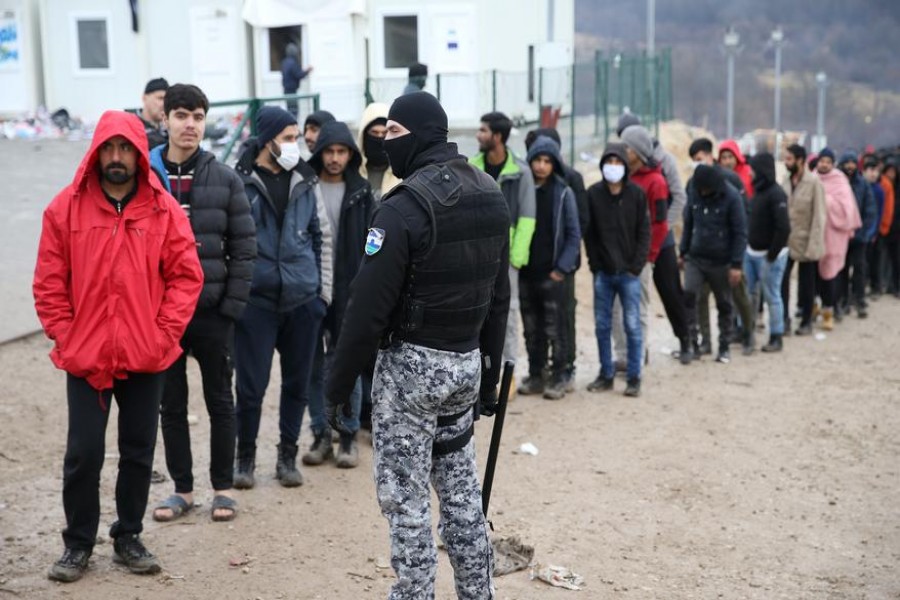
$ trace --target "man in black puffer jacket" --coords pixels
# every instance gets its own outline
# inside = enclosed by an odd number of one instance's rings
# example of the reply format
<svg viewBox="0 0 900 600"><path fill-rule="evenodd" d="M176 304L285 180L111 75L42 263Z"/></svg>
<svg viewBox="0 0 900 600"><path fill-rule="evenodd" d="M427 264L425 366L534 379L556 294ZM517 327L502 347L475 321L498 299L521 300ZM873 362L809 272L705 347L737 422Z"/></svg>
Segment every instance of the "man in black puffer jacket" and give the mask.
<svg viewBox="0 0 900 600"><path fill-rule="evenodd" d="M303 455L302 460L305 465L320 465L333 455L332 434L325 415L324 383L339 339L340 328L349 297L350 284L357 272L362 258L374 205L374 198L371 185L359 172L362 162L362 156L347 125L343 122L332 121L324 124L319 132L314 152L307 164L320 176L316 191L319 203L324 206L334 237L334 272L332 300L325 318L314 358L312 377L310 382L308 407L314 440L310 451ZM355 468L358 464L356 435L360 427L360 416L362 400L362 384L358 381L351 396L353 414L344 420L345 431L340 433L340 443L336 463L339 468Z"/></svg>
<svg viewBox="0 0 900 600"><path fill-rule="evenodd" d="M235 425L231 351L233 345L234 325L247 304L257 249L255 229L243 183L236 173L200 148L209 104L205 94L194 85L176 84L169 88L165 100L165 116L170 141L151 152L151 163L162 181L189 216L204 276L204 283L196 311L181 341L184 354L168 369L160 411L167 466L175 485L175 493L155 508L153 518L159 521L171 521L193 507L192 462L187 414L188 396L186 365L188 352L197 359L202 373L204 394L210 421L210 475L214 493L212 507L214 520L230 520L237 512L232 496Z"/></svg>
<svg viewBox="0 0 900 600"><path fill-rule="evenodd" d="M781 295L781 286L788 259L787 243L790 233L790 221L787 206L787 195L777 182L774 156L768 153L761 153L752 157L749 162L754 174L753 181L755 195L749 206L748 233L748 244L744 261L744 270L752 306L759 306L757 284L762 283L762 292L769 310L769 343L762 348L763 352L781 352L785 325L783 301Z"/></svg>
<svg viewBox="0 0 900 600"><path fill-rule="evenodd" d="M735 189L727 184L723 176L713 167L701 164L697 166L688 195L688 202L684 214L684 229L681 242L679 263L685 270L685 297L690 325L692 341L696 341L698 331L696 303L704 283L708 283L716 300L718 315L720 342L717 362L730 363L729 341L732 329L732 288L741 284L743 262L747 239L745 213L741 199Z"/></svg>

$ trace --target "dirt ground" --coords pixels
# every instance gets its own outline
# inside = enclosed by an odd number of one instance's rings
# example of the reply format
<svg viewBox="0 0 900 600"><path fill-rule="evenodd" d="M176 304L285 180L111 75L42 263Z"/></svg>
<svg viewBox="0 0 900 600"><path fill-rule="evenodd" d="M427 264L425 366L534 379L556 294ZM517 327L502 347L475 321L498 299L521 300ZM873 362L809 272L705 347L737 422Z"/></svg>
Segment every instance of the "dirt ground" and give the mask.
<svg viewBox="0 0 900 600"><path fill-rule="evenodd" d="M625 399L620 392L595 396L582 390L597 371L589 275L579 273L579 391L558 402L519 397L510 406L492 502L492 517L498 536L517 535L535 546L535 561L567 566L586 578L581 593L553 588L520 572L497 579L497 599L613 598L658 599L879 599L900 598L900 437L900 373L900 302L890 297L873 303L869 320L848 319L825 340L789 338L783 355L736 356L728 366L708 359L685 368L662 353L675 346L658 308L652 323L651 359L641 399ZM238 494L242 512L232 524L212 523L208 511L211 495L206 478L208 429L195 367L192 371L192 410L201 417L193 429L198 499L205 504L180 521L165 526L146 518L145 542L164 561L163 575L139 578L111 565L107 528L114 519L115 419L111 419L107 440L107 468L103 471L101 531L88 575L76 584L60 585L46 580L46 569L61 553L61 478L66 426L64 378L48 361L49 342L33 337L0 348L0 598L136 599L384 599L392 582L386 524L375 501L369 444L361 443L361 468L344 472L332 466L303 469L308 482L301 488L286 491L274 480L277 372L267 398L261 440L258 488ZM450 565L442 552L438 576L438 598L454 598ZM486 458L491 421L484 421L477 431L479 457ZM151 486L151 505L172 492L171 481ZM540 448L537 456L513 453L525 441ZM165 472L161 438L156 453L156 467ZM230 567L233 558L247 565Z"/></svg>

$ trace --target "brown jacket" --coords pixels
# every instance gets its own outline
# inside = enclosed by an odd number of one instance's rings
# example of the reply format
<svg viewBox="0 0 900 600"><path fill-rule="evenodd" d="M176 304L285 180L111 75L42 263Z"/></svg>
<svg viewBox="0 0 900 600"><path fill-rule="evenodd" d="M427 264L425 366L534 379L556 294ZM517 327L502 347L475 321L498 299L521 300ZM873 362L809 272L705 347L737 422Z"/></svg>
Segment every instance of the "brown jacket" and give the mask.
<svg viewBox="0 0 900 600"><path fill-rule="evenodd" d="M797 185L793 186L789 173L782 185L789 199L788 203L791 231L788 243L791 259L798 262L818 261L825 253L825 230L827 211L824 188L816 175L805 169L803 175Z"/></svg>

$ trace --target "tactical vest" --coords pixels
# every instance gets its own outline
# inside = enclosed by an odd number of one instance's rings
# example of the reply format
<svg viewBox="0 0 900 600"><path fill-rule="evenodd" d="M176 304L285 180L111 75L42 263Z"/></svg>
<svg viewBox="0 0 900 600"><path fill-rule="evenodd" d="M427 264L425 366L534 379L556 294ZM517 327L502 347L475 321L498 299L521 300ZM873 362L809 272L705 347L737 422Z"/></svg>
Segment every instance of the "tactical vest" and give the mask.
<svg viewBox="0 0 900 600"><path fill-rule="evenodd" d="M458 343L474 340L476 348L481 328L490 309L496 277L507 275L498 273L504 248L509 236L509 213L504 197L494 182L462 160L453 160L445 163L430 165L419 170L392 190L385 199L404 189L408 190L428 214L431 232L429 247L421 256L413 256L408 269L401 302L391 337L393 341L401 340L428 346L436 341Z"/></svg>

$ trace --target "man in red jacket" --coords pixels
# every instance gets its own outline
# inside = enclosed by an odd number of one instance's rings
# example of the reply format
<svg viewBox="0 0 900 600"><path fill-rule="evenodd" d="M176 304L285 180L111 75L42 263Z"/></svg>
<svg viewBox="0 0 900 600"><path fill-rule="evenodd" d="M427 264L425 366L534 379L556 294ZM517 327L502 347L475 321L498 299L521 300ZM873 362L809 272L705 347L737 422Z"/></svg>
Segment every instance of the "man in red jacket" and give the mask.
<svg viewBox="0 0 900 600"><path fill-rule="evenodd" d="M117 521L112 524L114 559L135 573L156 573L161 569L158 559L146 549L139 538L148 497L165 370L182 354L179 341L194 312L204 280L188 218L151 171L144 128L137 116L109 110L99 120L90 148L70 184L45 208L33 288L37 313L49 338L56 342L50 356L55 366L66 371L69 423L63 478L63 501L67 524L63 534L65 552L47 574L53 581L74 582L85 573L99 527L99 480L104 458L104 438L112 395L118 403L118 437L119 467L116 488Z"/></svg>

